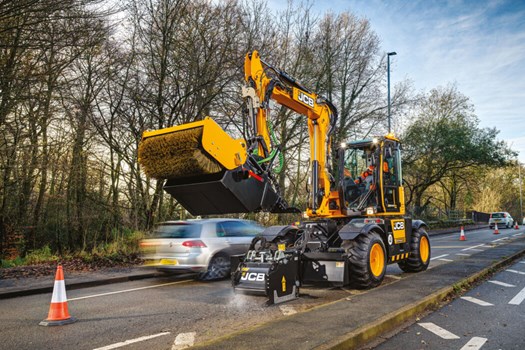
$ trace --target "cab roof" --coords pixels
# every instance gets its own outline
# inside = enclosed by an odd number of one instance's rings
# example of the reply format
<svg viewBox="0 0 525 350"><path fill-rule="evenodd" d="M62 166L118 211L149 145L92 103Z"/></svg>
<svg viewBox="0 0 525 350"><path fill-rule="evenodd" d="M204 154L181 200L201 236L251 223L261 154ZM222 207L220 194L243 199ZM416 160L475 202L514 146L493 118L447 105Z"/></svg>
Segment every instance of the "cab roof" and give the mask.
<svg viewBox="0 0 525 350"><path fill-rule="evenodd" d="M391 133L388 134L384 136L380 136L358 140L351 141L347 143L347 147L350 148L362 148L369 147L382 141L387 140L388 140L396 142L400 142L398 138L397 138Z"/></svg>

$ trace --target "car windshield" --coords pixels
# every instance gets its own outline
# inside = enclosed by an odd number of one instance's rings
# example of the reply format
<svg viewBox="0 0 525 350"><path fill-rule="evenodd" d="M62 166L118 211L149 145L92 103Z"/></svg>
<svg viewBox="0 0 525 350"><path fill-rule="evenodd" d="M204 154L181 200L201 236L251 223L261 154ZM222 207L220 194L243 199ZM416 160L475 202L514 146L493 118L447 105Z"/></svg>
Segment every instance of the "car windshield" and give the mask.
<svg viewBox="0 0 525 350"><path fill-rule="evenodd" d="M504 213L492 213L492 218L503 218L505 217Z"/></svg>
<svg viewBox="0 0 525 350"><path fill-rule="evenodd" d="M169 224L162 224L156 227L152 234L152 238L195 238L199 237L202 225L197 224L179 223L173 223Z"/></svg>

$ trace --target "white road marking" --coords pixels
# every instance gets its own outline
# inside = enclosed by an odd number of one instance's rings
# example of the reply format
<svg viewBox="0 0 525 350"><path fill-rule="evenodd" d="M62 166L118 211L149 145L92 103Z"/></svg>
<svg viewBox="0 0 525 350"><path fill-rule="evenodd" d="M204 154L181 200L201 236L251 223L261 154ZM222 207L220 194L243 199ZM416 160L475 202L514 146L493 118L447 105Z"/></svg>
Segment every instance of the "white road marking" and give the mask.
<svg viewBox="0 0 525 350"><path fill-rule="evenodd" d="M487 338L478 337L474 337L470 339L460 350L477 350L481 348L485 343L487 340Z"/></svg>
<svg viewBox="0 0 525 350"><path fill-rule="evenodd" d="M387 275L384 277L394 278L392 279L401 280L402 278L403 277L396 275Z"/></svg>
<svg viewBox="0 0 525 350"><path fill-rule="evenodd" d="M135 339L127 340L126 341L113 344L103 347L95 349L93 350L108 350L117 348L129 345L135 343L143 341L170 334L170 332L164 332L156 334L153 335L140 337Z"/></svg>
<svg viewBox="0 0 525 350"><path fill-rule="evenodd" d="M509 304L516 305L520 305L523 301L525 298L525 288L523 288L509 303Z"/></svg>
<svg viewBox="0 0 525 350"><path fill-rule="evenodd" d="M494 240L490 241L493 242L497 242L505 239L509 239L506 237L505 238L501 238Z"/></svg>
<svg viewBox="0 0 525 350"><path fill-rule="evenodd" d="M459 245L455 246L457 245L441 246L436 246L432 245L432 249L449 249L462 248L465 246L463 245Z"/></svg>
<svg viewBox="0 0 525 350"><path fill-rule="evenodd" d="M493 306L493 304L489 303L479 299L467 296L462 296L461 299L463 299L473 303L477 304L481 306Z"/></svg>
<svg viewBox="0 0 525 350"><path fill-rule="evenodd" d="M525 272L523 272L511 269L508 269L504 271L515 273L518 274L525 275Z"/></svg>
<svg viewBox="0 0 525 350"><path fill-rule="evenodd" d="M292 307L294 306L286 305L281 305L279 307L284 316L292 315L298 312Z"/></svg>
<svg viewBox="0 0 525 350"><path fill-rule="evenodd" d="M129 292L160 287L177 284L184 283L189 281L191 280L183 280L185 281L180 281L167 283L151 286L142 287L130 289L119 291L110 292L98 294L85 296L81 297L73 298L68 299L68 301L72 301L85 299L116 294L124 293Z"/></svg>
<svg viewBox="0 0 525 350"><path fill-rule="evenodd" d="M194 345L196 332L190 332L186 333L182 333L178 334L171 349L173 350L177 350L184 349L190 347Z"/></svg>
<svg viewBox="0 0 525 350"><path fill-rule="evenodd" d="M494 280L489 280L488 282L502 286L507 287L516 287L515 285L509 284L507 283Z"/></svg>
<svg viewBox="0 0 525 350"><path fill-rule="evenodd" d="M450 237L451 236L446 236L437 238L432 237L432 241L434 242L439 241L448 241Z"/></svg>
<svg viewBox="0 0 525 350"><path fill-rule="evenodd" d="M442 258L438 259L441 261L449 262L453 262L454 260Z"/></svg>
<svg viewBox="0 0 525 350"><path fill-rule="evenodd" d="M525 264L525 261L521 261L518 263Z"/></svg>
<svg viewBox="0 0 525 350"><path fill-rule="evenodd" d="M438 336L444 339L459 339L460 337L438 326L433 323L418 323L420 326L424 328Z"/></svg>
<svg viewBox="0 0 525 350"><path fill-rule="evenodd" d="M444 255L440 255L432 258L429 260L434 260L439 259L450 255L448 254L442 254Z"/></svg>
<svg viewBox="0 0 525 350"><path fill-rule="evenodd" d="M461 256L471 256L471 254L460 253L456 253L456 255Z"/></svg>
<svg viewBox="0 0 525 350"><path fill-rule="evenodd" d="M478 245L462 249L462 251L472 250L479 247L483 247L486 245L484 244L480 244Z"/></svg>

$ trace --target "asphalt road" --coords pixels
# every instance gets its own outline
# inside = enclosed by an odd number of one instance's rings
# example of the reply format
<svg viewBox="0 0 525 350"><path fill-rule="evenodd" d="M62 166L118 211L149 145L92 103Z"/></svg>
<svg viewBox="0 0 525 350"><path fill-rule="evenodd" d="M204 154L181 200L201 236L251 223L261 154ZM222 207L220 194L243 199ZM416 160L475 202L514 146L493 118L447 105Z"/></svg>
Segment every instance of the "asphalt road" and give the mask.
<svg viewBox="0 0 525 350"><path fill-rule="evenodd" d="M0 349L94 349L121 342L146 336L159 335L148 341L147 348L158 349L171 349L178 335L195 333L199 342L220 336L227 332L242 330L260 323L295 312L299 312L320 304L343 298L349 295L347 291L339 289L312 288L301 290L302 297L294 303L277 307L266 307L265 298L252 296L234 295L229 280L213 282L201 282L190 279L179 279L175 277L166 277L67 291L69 313L80 320L76 323L60 327L46 327L38 326L39 322L46 318L49 307L50 295L45 294L9 299L0 301ZM127 349L143 349L145 345L141 342L127 347Z"/></svg>
<svg viewBox="0 0 525 350"><path fill-rule="evenodd" d="M76 323L60 327L42 327L37 324L46 318L51 295L45 294L15 298L0 301L0 349L100 349L109 349L124 346L128 349L180 349L192 344L196 344L228 334L245 330L305 310L359 293L368 293L346 289L302 288L300 299L285 304L267 307L263 297L234 295L228 280L209 283L171 277L166 277L67 291L70 314L79 319ZM459 234L431 237L432 253L430 271L424 273L432 274L432 268L441 264L461 264L468 261L470 254L478 254L492 247L517 239L524 239L523 230L501 230L501 235L495 235L489 229L466 233L468 241L459 241ZM390 265L387 270L386 285L411 276L404 274L396 265Z"/></svg>
<svg viewBox="0 0 525 350"><path fill-rule="evenodd" d="M468 349L472 350L483 349L525 349L525 260L521 260L493 276L487 281L466 293L460 298L427 316L418 320L414 325L400 331L397 335L374 348L378 350L413 349Z"/></svg>

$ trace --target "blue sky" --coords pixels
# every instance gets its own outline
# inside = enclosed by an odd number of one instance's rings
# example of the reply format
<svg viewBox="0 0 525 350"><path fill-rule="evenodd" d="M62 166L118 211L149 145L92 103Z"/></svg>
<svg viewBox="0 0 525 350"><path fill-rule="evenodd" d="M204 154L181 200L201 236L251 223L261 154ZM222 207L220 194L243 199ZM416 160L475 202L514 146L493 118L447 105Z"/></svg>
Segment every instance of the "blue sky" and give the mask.
<svg viewBox="0 0 525 350"><path fill-rule="evenodd" d="M482 127L495 127L500 130L499 139L505 140L514 150L519 151L519 160L525 164L525 0L478 1L456 0L442 1L418 0L316 0L313 8L321 13L331 10L335 13L347 10L370 20L372 28L379 36L384 52L397 51L391 62L391 85L406 78L412 81L416 91L427 91L435 87L455 83L459 91L469 97L474 106ZM269 5L275 8L283 6L284 1L270 0Z"/></svg>

